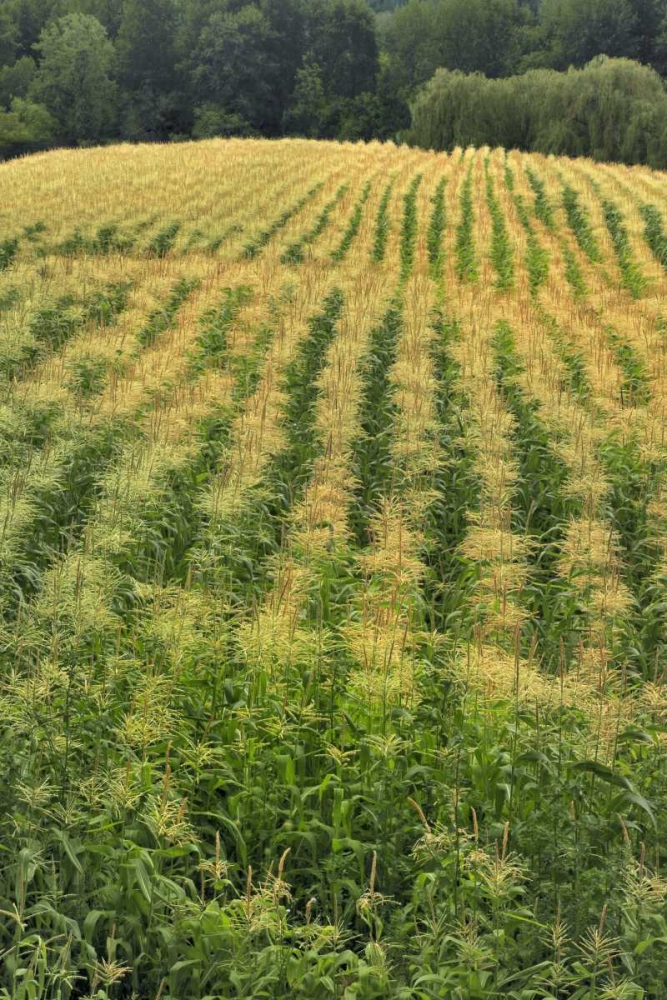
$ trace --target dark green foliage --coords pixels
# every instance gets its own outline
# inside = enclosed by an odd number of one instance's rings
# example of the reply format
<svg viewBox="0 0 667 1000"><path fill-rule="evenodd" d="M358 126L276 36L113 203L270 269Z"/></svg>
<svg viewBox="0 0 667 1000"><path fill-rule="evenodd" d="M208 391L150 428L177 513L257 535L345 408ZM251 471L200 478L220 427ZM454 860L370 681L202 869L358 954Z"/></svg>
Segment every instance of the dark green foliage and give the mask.
<svg viewBox="0 0 667 1000"><path fill-rule="evenodd" d="M568 467L552 446L551 433L540 417L538 404L526 397L516 379L522 368L522 363L516 351L512 331L505 323L499 323L493 340L497 383L516 422L514 437L520 469L513 506L514 531L532 536L536 543L535 556L530 559L531 571L524 598L532 613L531 628L535 630L540 655L547 669L555 670L562 655L563 644L571 655L578 642L576 611L568 602L568 585L554 570L569 519L579 513L580 503L569 497L564 487L569 475ZM527 633L524 637L526 651L531 649L533 637Z"/></svg>
<svg viewBox="0 0 667 1000"><path fill-rule="evenodd" d="M150 347L158 337L170 327L180 307L194 290L198 287L199 282L190 279L182 278L176 284L163 308L155 311L150 315L146 323L137 336L138 345L142 348Z"/></svg>
<svg viewBox="0 0 667 1000"><path fill-rule="evenodd" d="M30 330L36 343L56 351L71 337L76 329L81 325L82 317L75 307L74 299L68 296L61 299L54 306L42 308L33 315L30 320Z"/></svg>
<svg viewBox="0 0 667 1000"><path fill-rule="evenodd" d="M3 610L8 621L21 612L22 605L40 589L43 572L76 541L100 491L100 478L114 456L118 454L127 435L133 433L132 428L115 422L74 442L60 466L57 481L35 490L32 495L33 517L23 530L17 550L9 564L0 561L1 588L3 592Z"/></svg>
<svg viewBox="0 0 667 1000"><path fill-rule="evenodd" d="M14 355L7 355L0 364L0 376L4 378L20 378L42 358L57 351L89 322L101 327L112 324L120 313L125 309L129 292L131 287L129 283L120 283L98 289L82 301L76 301L73 296L62 297L52 305L44 306L33 313L28 322L31 339ZM9 301L17 301L12 296Z"/></svg>
<svg viewBox="0 0 667 1000"><path fill-rule="evenodd" d="M7 311L20 301L20 291L16 288L11 288L0 295L0 314L5 311Z"/></svg>
<svg viewBox="0 0 667 1000"><path fill-rule="evenodd" d="M565 263L565 273L566 279L572 290L576 299L582 299L587 295L587 290L579 264L573 251L564 239L561 244L561 248Z"/></svg>
<svg viewBox="0 0 667 1000"><path fill-rule="evenodd" d="M470 527L471 517L478 508L480 484L474 470L473 456L465 445L463 414L466 403L458 386L460 369L451 349L461 336L461 328L438 312L434 318L434 335L431 350L436 388L435 398L438 422L438 440L443 458L433 484L437 494L427 513L426 530L426 561L431 572L425 581L424 587L430 626L455 641L473 633L472 618L470 613L478 570L460 555L459 549Z"/></svg>
<svg viewBox="0 0 667 1000"><path fill-rule="evenodd" d="M507 151L505 154L505 160L503 169L505 185L510 193L514 193L515 184L514 177L514 173L507 159Z"/></svg>
<svg viewBox="0 0 667 1000"><path fill-rule="evenodd" d="M371 182L367 181L357 202L355 205L349 221L338 246L331 254L332 260L336 263L341 262L346 256L350 249L359 230L363 214L365 204L369 197L371 189Z"/></svg>
<svg viewBox="0 0 667 1000"><path fill-rule="evenodd" d="M32 461L35 454L57 439L63 410L58 404L38 402L17 404L17 413L21 421L5 423L0 430L2 445L0 452L0 466L3 470L13 467L24 467L27 463Z"/></svg>
<svg viewBox="0 0 667 1000"><path fill-rule="evenodd" d="M348 101L360 95L371 93L375 88L376 75L378 71L378 49L374 19L366 4L357 0L333 0L330 4L314 5L311 26L311 52L320 69L325 95Z"/></svg>
<svg viewBox="0 0 667 1000"><path fill-rule="evenodd" d="M180 223L174 222L167 225L156 233L150 240L145 249L145 254L150 257L164 258L172 248L175 240L180 230Z"/></svg>
<svg viewBox="0 0 667 1000"><path fill-rule="evenodd" d="M555 230L555 222L552 207L547 196L544 183L532 169L526 167L526 173L530 186L535 194L534 207L535 216L550 230Z"/></svg>
<svg viewBox="0 0 667 1000"><path fill-rule="evenodd" d="M123 282L106 287L96 292L85 303L85 314L87 319L100 326L106 326L112 324L120 313L126 308L128 296L132 286L130 282Z"/></svg>
<svg viewBox="0 0 667 1000"><path fill-rule="evenodd" d="M491 259L497 275L496 286L499 290L508 290L513 286L514 276L514 270L513 253L507 231L503 212L495 193L493 181L489 171L487 162L485 166L486 174L486 190L487 202L492 222L492 236Z"/></svg>
<svg viewBox="0 0 667 1000"><path fill-rule="evenodd" d="M419 0L375 2L370 6L382 10L377 20L364 0L268 0L218 4L205 0L8 0L0 11L0 154L12 156L58 144L80 144L117 139L143 141L240 135L295 135L317 138L403 140L410 126L409 102L414 102L413 136L418 143L443 148L457 144L500 145L665 165L665 97L652 70L667 71L667 22L659 0ZM424 109L434 101L445 110L441 115ZM556 74L574 65L579 72Z"/></svg>
<svg viewBox="0 0 667 1000"><path fill-rule="evenodd" d="M549 271L549 253L539 242L534 233L530 233L528 237L526 259L526 266L528 271L530 291L534 296L547 279Z"/></svg>
<svg viewBox="0 0 667 1000"><path fill-rule="evenodd" d="M80 403L84 403L102 392L107 383L108 375L108 366L104 358L94 357L89 358L81 357L68 365L68 374L64 381L65 385L74 395Z"/></svg>
<svg viewBox="0 0 667 1000"><path fill-rule="evenodd" d="M542 321L545 325L548 333L553 342L559 357L564 364L568 372L569 385L563 388L569 388L573 395L585 403L591 393L591 389L586 372L586 368L584 360L580 353L575 349L566 334L553 317L547 314L544 310L540 310Z"/></svg>
<svg viewBox="0 0 667 1000"><path fill-rule="evenodd" d="M569 226L574 234L578 244L592 263L598 263L601 259L601 253L589 219L588 211L580 204L578 193L567 185L563 190L563 206L565 210Z"/></svg>
<svg viewBox="0 0 667 1000"><path fill-rule="evenodd" d="M286 444L274 457L242 516L215 525L213 532L217 587L222 587L227 598L240 607L257 601L272 580L271 557L278 553L286 529L289 512L302 496L311 475L314 461L322 451L323 443L316 422L316 405L319 393L318 378L327 361L327 351L334 338L344 302L341 292L335 288L324 302L322 310L309 320L309 332L292 363L285 370L283 384L286 400L280 419ZM237 400L240 405L254 387L258 375L252 366L237 365L234 369L238 387ZM268 341L266 335L260 337L258 343L265 347Z"/></svg>
<svg viewBox="0 0 667 1000"><path fill-rule="evenodd" d="M512 0L447 0L438 4L411 0L390 18L386 31L386 45L393 74L402 90L410 92L430 79L440 66L467 73L484 72L490 77L504 76L515 71L521 52L524 31L529 19L524 8Z"/></svg>
<svg viewBox="0 0 667 1000"><path fill-rule="evenodd" d="M571 66L582 66L602 53L610 57L626 57L635 59L640 57L641 49L639 40L642 34L637 15L639 6L647 6L646 0L605 0L604 4L596 0L542 0L539 12L541 43L541 51L535 52L535 63L565 71ZM644 32L648 27L650 20L643 26Z"/></svg>
<svg viewBox="0 0 667 1000"><path fill-rule="evenodd" d="M611 238L622 276L623 285L634 299L640 297L646 286L646 280L634 259L626 227L623 223L623 218L617 206L607 200L603 199L602 204L605 219Z"/></svg>
<svg viewBox="0 0 667 1000"><path fill-rule="evenodd" d="M73 233L64 240L55 249L58 254L69 257L80 255L86 252L90 244L79 228L76 228Z"/></svg>
<svg viewBox="0 0 667 1000"><path fill-rule="evenodd" d="M189 373L193 379L208 369L230 370L235 382L232 407L216 407L210 416L200 421L197 431L198 448L191 462L185 467L180 466L168 469L155 487L154 493L139 519L133 542L118 557L118 567L139 580L148 581L157 578L165 583L186 581L193 572L193 561L204 525L198 502L202 488L214 477L230 440L232 421L256 386L259 367L274 334L271 326L258 328L252 350L245 356L238 357L229 347L229 334L238 313L252 298L252 290L245 286L226 289L219 305L206 313L201 320L201 330L190 358ZM233 525L224 526L240 550L241 540ZM217 540L219 551L224 551L223 530ZM243 553L236 550L235 557L242 564Z"/></svg>
<svg viewBox="0 0 667 1000"><path fill-rule="evenodd" d="M529 285L532 295L536 295L542 285L546 281L549 271L549 253L540 243L534 231L522 195L514 195L514 202L520 222L527 235L526 266L529 277Z"/></svg>
<svg viewBox="0 0 667 1000"><path fill-rule="evenodd" d="M13 96L8 103L8 110L3 110L0 103L0 160L5 158L24 155L50 148L54 145L56 133L56 122L44 106L18 96Z"/></svg>
<svg viewBox="0 0 667 1000"><path fill-rule="evenodd" d="M277 456L274 475L285 495L285 502L288 507L292 505L295 497L301 494L310 473L315 455L320 445L315 419L315 407L319 392L317 378L326 363L327 351L337 333L337 324L343 308L344 298L340 290L334 289L325 300L321 312L309 320L309 334L303 343L294 362L287 367L284 378L284 387L287 394L282 420L288 443L284 451Z"/></svg>
<svg viewBox="0 0 667 1000"><path fill-rule="evenodd" d="M58 244L50 248L50 252L67 257L90 255L97 255L104 256L114 253L129 253L133 248L135 241L135 236L121 233L118 226L114 224L108 224L100 227L94 237L84 234L80 228L76 228L71 235ZM169 233L167 229L155 237L156 246L149 246L145 252L152 256L160 256L160 248L165 254L169 248ZM36 233L40 233L44 230L38 229Z"/></svg>
<svg viewBox="0 0 667 1000"><path fill-rule="evenodd" d="M108 255L114 253L126 253L130 251L134 244L134 237L120 233L118 226L114 224L110 224L99 228L92 244L92 251L101 255Z"/></svg>
<svg viewBox="0 0 667 1000"><path fill-rule="evenodd" d="M228 367L234 372L235 384L232 395L235 403L239 404L250 397L258 387L261 377L261 364L275 334L275 328L268 322L257 330L254 341L253 351L246 355L238 355L228 361Z"/></svg>
<svg viewBox="0 0 667 1000"><path fill-rule="evenodd" d="M401 480L401 472L391 460L391 444L395 411L394 388L391 379L391 369L396 359L399 339L403 329L401 293L412 271L417 230L417 192L422 179L421 175L415 175L403 200L400 252L401 265L398 292L382 321L371 332L370 345L361 365L364 388L359 417L361 434L353 445L352 467L357 484L357 502L351 517L352 525L358 544L363 546L371 541L369 525L380 500Z"/></svg>
<svg viewBox="0 0 667 1000"><path fill-rule="evenodd" d="M275 234L285 227L292 217L299 213L308 201L315 196L322 186L321 182L309 191L292 206L284 211L268 228L262 231L255 237L246 243L243 252L245 257L252 259L260 255Z"/></svg>
<svg viewBox="0 0 667 1000"><path fill-rule="evenodd" d="M523 597L533 613L533 624L539 644L536 648L544 665L555 671L574 654L581 637L580 609L572 600L568 584L554 570L568 521L580 513L581 502L567 495L568 469L553 448L549 430L541 420L538 405L526 399L514 378L521 369L510 328L500 323L494 338L497 379L507 404L517 422L515 436L521 473L513 507L516 519L514 530L529 532L539 543ZM665 465L644 460L634 440L623 442L612 432L600 446L599 457L611 487L604 510L621 542L624 559L622 571L626 583L637 600L617 638L616 654L641 675L648 678L659 654L664 632L645 618L641 607L657 603L660 585L655 576L660 549L649 511L650 502L659 492ZM568 380L562 391L572 391L586 407L590 394L584 363L554 320L542 311L541 318L567 371ZM649 396L644 373L635 353L611 331L606 331L626 376L627 393L647 403ZM532 634L524 637L526 650L534 651Z"/></svg>
<svg viewBox="0 0 667 1000"><path fill-rule="evenodd" d="M356 493L357 501L351 519L358 545L363 546L369 543L369 523L380 498L388 493L397 473L390 458L390 449L395 408L389 370L395 361L398 342L403 327L402 310L399 302L394 302L379 325L372 330L368 352L363 361L361 368L364 386L359 422L362 434L353 444L352 469L358 485Z"/></svg>
<svg viewBox="0 0 667 1000"><path fill-rule="evenodd" d="M418 189L422 179L421 173L414 177L404 198L404 207L401 232L400 257L400 283L404 284L411 273L414 261L415 245L418 227L418 219L416 199Z"/></svg>
<svg viewBox="0 0 667 1000"><path fill-rule="evenodd" d="M204 9L200 25L192 37L192 46L185 55L195 112L195 134L200 137L224 136L226 128L233 134L252 134L257 124L263 120L268 124L276 110L269 105L272 85L277 82L272 61L269 56L271 27L259 7L248 4L233 8Z"/></svg>
<svg viewBox="0 0 667 1000"><path fill-rule="evenodd" d="M600 452L612 489L609 503L614 526L619 535L626 559L627 571L636 589L649 580L655 570L659 557L659 550L651 523L649 508L650 500L659 493L664 472L664 463L648 462L642 458L635 441L622 441L617 434L611 433L603 443Z"/></svg>
<svg viewBox="0 0 667 1000"><path fill-rule="evenodd" d="M662 568L662 552L657 525L650 511L650 502L661 496L666 470L665 461L645 460L635 440L623 441L612 431L601 445L600 454L611 489L609 497L609 515L622 547L627 577L636 598L636 604L630 616L627 629L629 641L625 643L626 667L648 681L656 676L656 672L665 668L665 620L662 611L666 597L666 582Z"/></svg>
<svg viewBox="0 0 667 1000"><path fill-rule="evenodd" d="M122 89L123 97L120 110L123 130L129 138L136 140L166 139L169 134L185 127L186 121L179 92L182 87L182 77L177 68L177 62L181 57L178 33L182 27L179 6L174 0L124 0L115 41L117 78Z"/></svg>
<svg viewBox="0 0 667 1000"><path fill-rule="evenodd" d="M228 349L228 335L230 326L236 318L241 308L252 300L252 289L248 286L240 286L233 289L226 289L220 304L207 312L201 319L201 330L196 339L196 348L192 355L190 369L193 376L208 369L227 366L229 362Z"/></svg>
<svg viewBox="0 0 667 1000"><path fill-rule="evenodd" d="M244 227L240 224L232 224L227 227L218 235L211 239L207 239L204 233L198 229L194 229L181 251L186 254L193 250L210 255L215 255L225 242L238 233L243 232Z"/></svg>
<svg viewBox="0 0 667 1000"><path fill-rule="evenodd" d="M621 403L626 406L646 405L651 400L651 394L646 366L642 358L632 346L625 340L612 327L606 327L605 332L607 340L614 354L615 360L623 372L624 378L621 390Z"/></svg>
<svg viewBox="0 0 667 1000"><path fill-rule="evenodd" d="M117 564L120 570L138 581L185 582L191 570L190 563L191 553L200 536L202 522L197 502L201 488L214 475L216 466L230 439L230 429L234 414L231 410L220 408L206 418L199 421L197 427L199 447L191 462L184 468L179 466L167 470L155 486L153 493L141 513L132 543L117 556ZM131 592L122 599L124 605L131 606L134 597Z"/></svg>
<svg viewBox="0 0 667 1000"><path fill-rule="evenodd" d="M431 201L432 205L432 211L427 234L427 245L431 275L436 279L443 266L444 256L442 245L446 222L445 193L446 179L444 178L439 181Z"/></svg>
<svg viewBox="0 0 667 1000"><path fill-rule="evenodd" d="M68 13L50 22L41 33L36 48L39 55L39 66L28 95L45 108L56 124L58 139L69 144L90 142L112 132L116 116L116 87L112 77L114 49L103 26L94 16L76 12Z"/></svg>
<svg viewBox="0 0 667 1000"><path fill-rule="evenodd" d="M456 273L461 281L475 281L478 276L478 270L474 239L474 211L472 193L472 164L468 170L465 180L462 186L460 201L461 207L461 218L457 228L456 241Z"/></svg>
<svg viewBox="0 0 667 1000"><path fill-rule="evenodd" d="M664 269L667 270L667 234L665 233L662 215L656 206L647 204L640 207L641 213L645 224L644 233L644 237L648 245L656 258Z"/></svg>
<svg viewBox="0 0 667 1000"><path fill-rule="evenodd" d="M667 164L667 95L657 74L648 68L624 59L606 59L600 58L581 70L560 73L542 69L500 80L438 69L432 79L413 99L411 141L422 147L451 150L457 145L496 146L563 155L586 156L599 160L617 160L663 167Z"/></svg>
<svg viewBox="0 0 667 1000"><path fill-rule="evenodd" d="M17 237L0 241L0 272L9 268L13 262L19 250L19 241Z"/></svg>
<svg viewBox="0 0 667 1000"><path fill-rule="evenodd" d="M390 227L389 206L393 188L393 181L390 181L383 193L378 210L376 222L374 243L371 253L371 258L374 262L379 263L384 259Z"/></svg>
<svg viewBox="0 0 667 1000"><path fill-rule="evenodd" d="M25 227L24 231L26 239L31 243L35 243L38 242L41 236L48 228L44 222L39 221Z"/></svg>
<svg viewBox="0 0 667 1000"><path fill-rule="evenodd" d="M298 264L303 261L305 249L314 243L329 225L331 215L338 203L344 196L349 185L342 185L331 200L327 203L310 230L302 236L300 240L290 245L281 256L281 263Z"/></svg>

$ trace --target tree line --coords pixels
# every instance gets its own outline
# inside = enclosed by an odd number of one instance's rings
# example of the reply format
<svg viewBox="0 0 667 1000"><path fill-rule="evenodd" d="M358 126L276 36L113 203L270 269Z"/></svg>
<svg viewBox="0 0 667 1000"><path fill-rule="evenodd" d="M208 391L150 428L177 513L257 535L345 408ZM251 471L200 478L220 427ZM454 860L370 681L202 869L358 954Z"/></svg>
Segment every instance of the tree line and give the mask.
<svg viewBox="0 0 667 1000"><path fill-rule="evenodd" d="M598 56L583 69L560 72L552 70L531 70L522 75L503 79L490 79L480 75L439 69L413 102L413 121L410 136L415 145L448 151L458 145L495 146L571 156L585 156L604 161L617 160L632 164L646 164L658 168L667 167L667 93L657 72L634 61Z"/></svg>
<svg viewBox="0 0 667 1000"><path fill-rule="evenodd" d="M161 141L231 135L301 136L346 139L404 139L442 148L488 134L504 146L515 145L516 117L525 118L524 102L540 97L539 120L518 130L521 145L532 148L611 150L614 157L666 162L660 141L651 140L642 154L634 141L590 143L554 132L570 129L570 100L600 81L620 87L641 87L642 113L653 131L665 128L658 107L664 98L660 76L667 75L667 0L408 0L199 0L2 0L0 7L0 157L56 145L83 145L118 140ZM639 61L659 74L626 65L558 76L558 72L585 66L599 55ZM464 108L470 106L482 124L471 132ZM546 113L561 116L548 127L543 122ZM439 132L434 125L438 113L447 122ZM441 101L455 103L445 112L436 110ZM494 129L483 126L495 108Z"/></svg>

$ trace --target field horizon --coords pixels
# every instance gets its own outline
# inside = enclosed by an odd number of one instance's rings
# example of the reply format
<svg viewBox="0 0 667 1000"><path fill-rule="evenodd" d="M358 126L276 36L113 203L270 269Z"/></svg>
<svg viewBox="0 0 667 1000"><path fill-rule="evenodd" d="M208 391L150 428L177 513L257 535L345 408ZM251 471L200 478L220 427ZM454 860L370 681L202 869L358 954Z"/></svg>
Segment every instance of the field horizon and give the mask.
<svg viewBox="0 0 667 1000"><path fill-rule="evenodd" d="M438 153L386 143L230 139L51 151L0 164L0 807L0 996L22 999L250 997L563 1000L667 998L666 846L667 720L667 180L654 169L484 148Z"/></svg>

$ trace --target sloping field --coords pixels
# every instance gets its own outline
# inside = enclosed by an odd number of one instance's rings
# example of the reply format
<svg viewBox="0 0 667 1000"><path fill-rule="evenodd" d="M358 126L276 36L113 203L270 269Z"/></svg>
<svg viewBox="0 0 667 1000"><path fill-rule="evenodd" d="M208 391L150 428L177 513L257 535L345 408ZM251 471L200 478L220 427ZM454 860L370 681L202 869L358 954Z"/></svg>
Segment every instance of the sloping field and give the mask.
<svg viewBox="0 0 667 1000"><path fill-rule="evenodd" d="M0 165L0 995L19 1000L241 998L429 998L666 998L667 698L667 179L648 170L483 150L438 154L385 145L229 140L183 145L58 152Z"/></svg>

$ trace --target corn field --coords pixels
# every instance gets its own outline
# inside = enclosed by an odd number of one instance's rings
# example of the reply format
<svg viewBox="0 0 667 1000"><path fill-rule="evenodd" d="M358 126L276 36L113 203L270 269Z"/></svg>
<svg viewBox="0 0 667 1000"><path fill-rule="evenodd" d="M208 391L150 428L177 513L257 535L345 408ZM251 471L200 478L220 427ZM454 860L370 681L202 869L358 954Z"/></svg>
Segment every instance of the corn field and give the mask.
<svg viewBox="0 0 667 1000"><path fill-rule="evenodd" d="M667 996L667 183L651 170L484 149L434 153L389 145L218 139L198 144L54 152L0 165L0 996L14 1000L279 998L303 1000L637 1000Z"/></svg>

